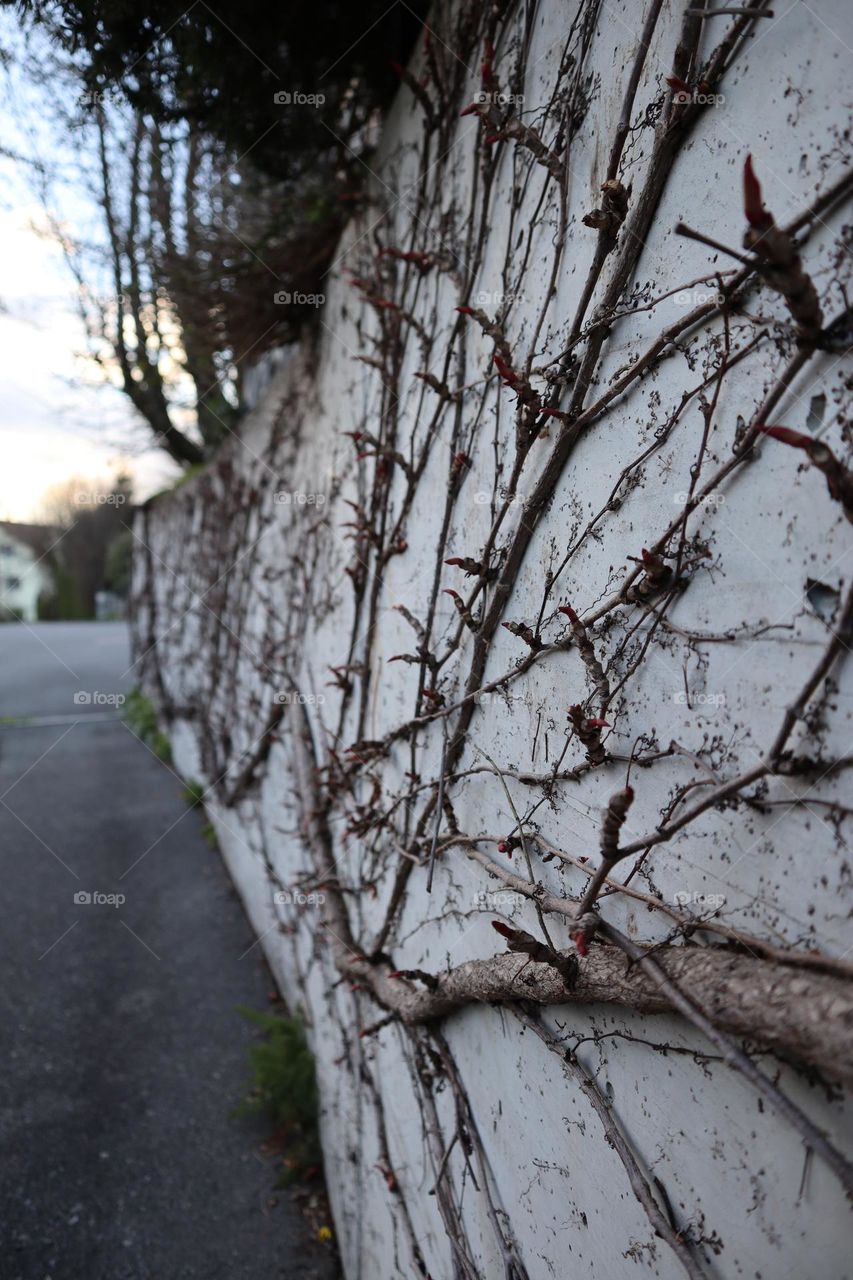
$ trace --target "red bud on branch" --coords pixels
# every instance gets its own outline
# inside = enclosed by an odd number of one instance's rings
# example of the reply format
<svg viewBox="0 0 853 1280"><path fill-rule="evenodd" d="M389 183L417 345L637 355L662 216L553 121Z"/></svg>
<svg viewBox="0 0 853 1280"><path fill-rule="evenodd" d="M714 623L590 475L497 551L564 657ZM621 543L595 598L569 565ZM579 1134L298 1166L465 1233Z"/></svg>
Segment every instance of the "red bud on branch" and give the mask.
<svg viewBox="0 0 853 1280"><path fill-rule="evenodd" d="M743 177L744 197L744 210L746 218L750 226L757 229L764 229L773 225L773 217L764 207L761 187L754 171L751 154L748 154L744 165Z"/></svg>
<svg viewBox="0 0 853 1280"><path fill-rule="evenodd" d="M813 437L784 426L767 426L761 425L756 428L759 432L790 446L808 450L815 442Z"/></svg>
<svg viewBox="0 0 853 1280"><path fill-rule="evenodd" d="M629 784L610 798L603 820L600 835L600 843L602 858L609 863L618 861L621 855L618 848L621 829L634 798L634 790Z"/></svg>
<svg viewBox="0 0 853 1280"><path fill-rule="evenodd" d="M832 498L841 503L847 519L853 522L853 472L844 466L826 444L808 435L783 426L761 426L756 429L763 434L790 446L804 450L808 455L809 459L825 476L828 489Z"/></svg>
<svg viewBox="0 0 853 1280"><path fill-rule="evenodd" d="M477 624L467 608L459 593L452 589L444 588L443 593L450 595L454 605L463 622L469 630L477 631Z"/></svg>
<svg viewBox="0 0 853 1280"><path fill-rule="evenodd" d="M586 626L572 607L567 605L558 607L558 611L564 614L569 620L572 636L577 646L580 657L600 697L600 705L603 710L609 705L611 695L609 681L598 657Z"/></svg>
<svg viewBox="0 0 853 1280"><path fill-rule="evenodd" d="M586 750L588 759L594 764L602 764L607 756L600 739L600 729L610 726L607 721L600 718L590 718L585 716L583 708L580 704L575 704L568 708L568 714L577 735Z"/></svg>
<svg viewBox="0 0 853 1280"><path fill-rule="evenodd" d="M520 380L520 375L513 370L497 353L493 357L493 362L502 380L509 386L513 388L517 387Z"/></svg>
<svg viewBox="0 0 853 1280"><path fill-rule="evenodd" d="M394 1192L397 1190L397 1183L396 1178L392 1171L378 1163L373 1166L382 1174L385 1179L388 1190Z"/></svg>
<svg viewBox="0 0 853 1280"><path fill-rule="evenodd" d="M481 66L481 80L484 88L488 89L494 78L494 72L493 65L495 53L495 49L491 42L486 42L484 50L484 57Z"/></svg>
<svg viewBox="0 0 853 1280"><path fill-rule="evenodd" d="M539 651L543 646L541 641L528 624L520 623L512 621L507 621L500 624L511 633L524 640L527 645L534 651Z"/></svg>
<svg viewBox="0 0 853 1280"><path fill-rule="evenodd" d="M443 562L448 566L461 568L468 575L475 575L481 577L491 577L492 573L479 561L467 556L465 557L450 557Z"/></svg>
<svg viewBox="0 0 853 1280"><path fill-rule="evenodd" d="M633 601L644 602L673 584L674 577L672 569L660 554L643 546L640 557L628 556L628 559L642 566L644 573L642 578L625 589L625 598Z"/></svg>

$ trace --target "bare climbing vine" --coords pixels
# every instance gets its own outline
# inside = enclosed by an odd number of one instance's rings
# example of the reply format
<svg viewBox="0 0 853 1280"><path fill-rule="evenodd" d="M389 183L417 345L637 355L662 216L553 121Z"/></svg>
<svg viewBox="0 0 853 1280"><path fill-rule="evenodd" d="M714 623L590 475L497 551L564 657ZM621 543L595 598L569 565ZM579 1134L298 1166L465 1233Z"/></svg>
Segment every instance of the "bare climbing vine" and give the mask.
<svg viewBox="0 0 853 1280"><path fill-rule="evenodd" d="M378 181L345 263L369 395L336 408L347 453L323 503L292 510L286 540L272 562L262 549L282 513L272 498L298 470L320 408L293 380L262 456L238 464L229 450L171 505L169 542L158 529L157 504L137 524L136 641L140 666L168 721L191 723L219 815L252 814L272 892L314 891L325 896L324 929L314 944L347 986L361 1040L398 1035L419 1103L454 1276L481 1275L450 1170L455 1149L484 1204L507 1278L528 1274L444 1029L459 1008L480 1003L502 1008L562 1058L569 1086L584 1092L652 1228L692 1277L713 1273L714 1243L671 1219L664 1190L649 1178L593 1072L540 1017L545 1006L614 1003L645 1013L676 1012L702 1033L713 1055L743 1077L853 1193L851 1164L781 1086L769 1052L820 1080L849 1079L853 1057L852 965L808 942L799 947L666 898L654 885L653 851L714 821L733 825L772 811L769 782L843 776L853 758L824 747L822 732L853 635L853 581L835 593L820 650L750 761L707 733L690 743L662 740L634 697L656 652L680 655L687 705L711 648L785 636L789 624L760 618L701 634L679 622L678 605L726 571L713 526L722 501L738 502L738 475L783 446L828 525L853 518L853 475L841 451L780 421L798 379L810 372L833 392L843 451L850 454L849 382L837 372L853 331L837 215L853 191L853 170L819 187L812 201L781 226L760 163L739 153L729 196L742 207L743 243L725 246L702 223L701 206L673 229L708 252L703 299L611 362L620 322L664 309L669 295L637 275L682 154L768 12L755 0L712 14L687 2L672 63L655 67L662 0L647 3L594 207L574 218L570 198L580 136L602 92L588 65L603 16L599 0L583 0L567 27L546 102L534 112L520 107L538 4L438 6L413 69L400 70L418 135L407 151L405 201ZM500 950L438 969L410 961L412 919L441 909L442 878L460 857L531 907L522 925L489 913ZM694 407L702 424L676 515L661 525L633 519L633 541L598 583L586 582L590 551L638 500L650 463L684 433ZM622 469L603 504L571 501L561 546L545 544L555 500L571 499L579 450L601 432L611 432ZM347 1046L341 1067L361 1075L380 1135L380 1169L419 1274L428 1273L383 1121L382 1094L368 1059ZM529 767L498 762L478 741L480 723L514 699L539 710ZM286 762L308 860L298 874L283 867L258 798ZM599 812L597 846L548 835L567 799L585 789ZM682 770L666 804L644 831L645 781L658 770ZM665 361L681 358L691 384L671 407L650 387ZM628 935L610 916L620 901L663 922L655 941ZM463 148L471 165L468 208L442 197L443 180ZM545 226L551 251L539 299L518 304ZM809 240L831 225L839 247L832 270L811 274ZM728 417L742 381L773 367L761 395L735 426ZM410 530L425 501L432 504L433 562L410 545ZM496 269L490 223L495 200L510 200L504 262ZM391 719L383 686L387 664L404 685L407 713ZM584 275L572 315L554 309L572 261ZM481 787L478 811L500 814L489 830L467 829L472 785ZM537 705L543 668L566 692L561 708ZM637 397L652 417L641 440L625 424ZM455 1130L447 1133L435 1105L440 1089L454 1097ZM476 496L486 527L466 514L490 464L492 489ZM317 631L338 650L320 675ZM485 269L499 284L488 301L477 291ZM401 602L399 588L410 562L417 576ZM850 812L832 800L827 815L840 825ZM328 700L308 710L320 680ZM459 143L460 117L477 127ZM535 218L520 210L536 191Z"/></svg>

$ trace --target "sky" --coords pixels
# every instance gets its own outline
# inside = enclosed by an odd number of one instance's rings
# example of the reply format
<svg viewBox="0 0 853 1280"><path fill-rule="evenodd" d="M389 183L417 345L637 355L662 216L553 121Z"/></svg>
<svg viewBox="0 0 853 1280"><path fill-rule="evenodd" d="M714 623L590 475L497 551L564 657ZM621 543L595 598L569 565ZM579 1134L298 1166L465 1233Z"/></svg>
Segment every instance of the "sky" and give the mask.
<svg viewBox="0 0 853 1280"><path fill-rule="evenodd" d="M135 497L142 499L164 486L178 473L165 454L149 445L147 430L118 389L95 386L91 370L80 354L85 351L85 335L75 310L75 288L58 246L42 233L48 223L25 166L6 154L0 154L0 519L24 521L38 520L44 491L69 479L108 480L121 469L133 476ZM39 109L38 93L18 79L4 83L0 111L0 148L29 155L37 148L43 159L68 159L67 139L58 140L44 124L50 113ZM21 38L13 14L0 10L0 48L15 48ZM56 212L74 222L98 217L94 205L87 210L78 203L75 207L65 206Z"/></svg>

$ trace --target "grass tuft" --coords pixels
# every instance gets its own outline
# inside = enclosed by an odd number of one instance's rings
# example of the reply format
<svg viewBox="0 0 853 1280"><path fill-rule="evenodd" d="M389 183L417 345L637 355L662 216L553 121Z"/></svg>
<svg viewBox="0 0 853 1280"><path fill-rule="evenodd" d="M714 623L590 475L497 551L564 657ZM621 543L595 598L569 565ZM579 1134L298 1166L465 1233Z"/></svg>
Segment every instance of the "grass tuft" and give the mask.
<svg viewBox="0 0 853 1280"><path fill-rule="evenodd" d="M274 1139L283 1156L282 1185L307 1178L319 1172L322 1161L318 1125L318 1099L313 1058L300 1019L240 1007L239 1012L263 1032L263 1038L249 1046L249 1052L254 1080L249 1096L237 1109L237 1114L258 1113L267 1115L276 1126Z"/></svg>
<svg viewBox="0 0 853 1280"><path fill-rule="evenodd" d="M135 688L128 695L124 704L124 719L131 729L152 751L164 763L170 764L172 759L170 742L159 726L157 712L153 703L140 689Z"/></svg>

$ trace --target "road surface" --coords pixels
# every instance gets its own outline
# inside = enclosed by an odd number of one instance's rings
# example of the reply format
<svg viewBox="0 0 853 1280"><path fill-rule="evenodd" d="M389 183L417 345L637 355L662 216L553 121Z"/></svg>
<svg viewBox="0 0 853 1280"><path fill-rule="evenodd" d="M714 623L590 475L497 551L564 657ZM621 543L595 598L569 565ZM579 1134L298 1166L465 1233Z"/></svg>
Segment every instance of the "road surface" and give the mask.
<svg viewBox="0 0 853 1280"><path fill-rule="evenodd" d="M333 1261L276 1181L275 1163L259 1151L267 1128L261 1119L232 1117L249 1084L247 1048L255 1033L236 1011L238 1005L267 1009L271 983L250 929L218 856L200 837L201 814L187 808L178 779L120 722L115 697L134 685L123 623L0 625L0 843L3 931L0 953L0 1280L328 1280L337 1273Z"/></svg>

